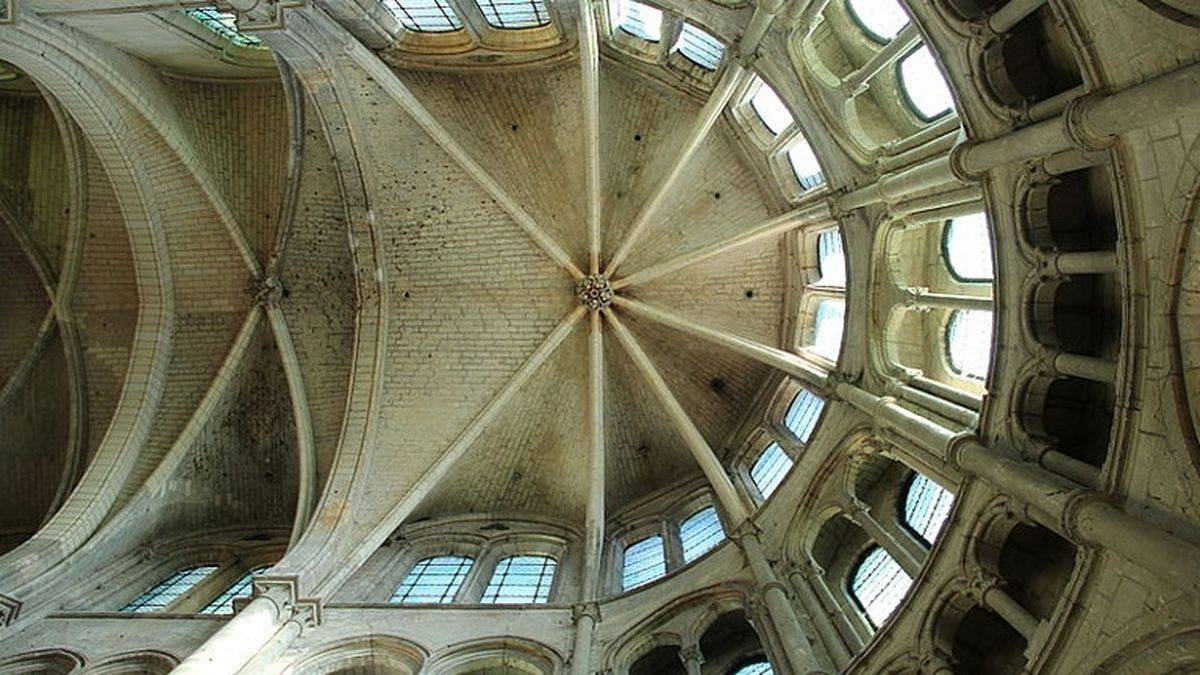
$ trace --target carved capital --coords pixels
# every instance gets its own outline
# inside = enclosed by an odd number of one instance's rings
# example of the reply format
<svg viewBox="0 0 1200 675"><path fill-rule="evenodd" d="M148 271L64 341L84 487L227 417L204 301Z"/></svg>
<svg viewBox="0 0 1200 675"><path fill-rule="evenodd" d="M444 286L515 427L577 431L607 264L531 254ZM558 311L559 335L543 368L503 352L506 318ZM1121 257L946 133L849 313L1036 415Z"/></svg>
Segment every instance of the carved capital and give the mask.
<svg viewBox="0 0 1200 675"><path fill-rule="evenodd" d="M1091 545L1082 534L1079 528L1081 520L1081 513L1084 509L1097 505L1102 505L1117 508L1115 504L1105 495L1097 491L1085 488L1079 488L1070 495L1062 511L1060 525L1062 531L1075 545L1087 547Z"/></svg>
<svg viewBox="0 0 1200 675"><path fill-rule="evenodd" d="M7 24L15 22L15 10L13 0L0 0L0 24Z"/></svg>
<svg viewBox="0 0 1200 675"><path fill-rule="evenodd" d="M752 520L748 519L741 523L728 534L729 538L740 546L746 538L751 537L757 539L761 533L761 529Z"/></svg>
<svg viewBox="0 0 1200 675"><path fill-rule="evenodd" d="M947 446L946 455L947 461L958 470L963 470L964 454L968 448L976 447L983 444L981 439L972 432L963 432L954 436Z"/></svg>
<svg viewBox="0 0 1200 675"><path fill-rule="evenodd" d="M285 27L284 10L293 7L301 7L306 4L306 0L225 0L225 4L234 11L237 17L236 24L239 31L248 33L257 31L278 30Z"/></svg>
<svg viewBox="0 0 1200 675"><path fill-rule="evenodd" d="M21 606L21 602L13 597L0 593L0 628L10 625L17 619Z"/></svg>
<svg viewBox="0 0 1200 675"><path fill-rule="evenodd" d="M1068 103L1062 115L1066 134L1076 148L1089 152L1105 150L1113 144L1115 140L1112 136L1098 133L1089 126L1087 119L1088 111L1098 97L1098 93L1094 92L1075 99Z"/></svg>
<svg viewBox="0 0 1200 675"><path fill-rule="evenodd" d="M253 598L265 597L275 603L282 622L294 621L300 625L302 630L320 625L322 618L322 609L320 600L316 598L300 598L298 591L296 575L260 575L253 578Z"/></svg>
<svg viewBox="0 0 1200 675"><path fill-rule="evenodd" d="M978 182L981 176L973 173L968 170L965 162L966 156L975 145L975 141L958 142L951 150L948 157L950 171L955 178L964 183L974 183Z"/></svg>
<svg viewBox="0 0 1200 675"><path fill-rule="evenodd" d="M995 576L980 569L976 569L972 576L964 580L965 591L974 601L981 604L985 604L984 598L988 592L999 587L1000 581Z"/></svg>
<svg viewBox="0 0 1200 675"><path fill-rule="evenodd" d="M685 665L691 662L701 665L705 663L704 656L698 644L688 644L680 647L678 653L679 658Z"/></svg>
<svg viewBox="0 0 1200 675"><path fill-rule="evenodd" d="M601 620L600 608L598 602L588 602L586 603L576 603L571 606L573 623L578 623L579 619L585 616L591 617L594 623L599 623Z"/></svg>

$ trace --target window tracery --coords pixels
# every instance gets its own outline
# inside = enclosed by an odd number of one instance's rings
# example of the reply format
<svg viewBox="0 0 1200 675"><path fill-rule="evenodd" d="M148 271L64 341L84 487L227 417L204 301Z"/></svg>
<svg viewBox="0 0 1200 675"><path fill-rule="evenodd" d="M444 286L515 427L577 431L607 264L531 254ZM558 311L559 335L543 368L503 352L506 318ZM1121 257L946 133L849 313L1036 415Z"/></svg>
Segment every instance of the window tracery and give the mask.
<svg viewBox="0 0 1200 675"><path fill-rule="evenodd" d="M627 546L623 555L622 586L623 590L628 591L651 582L666 574L666 560L664 543L661 535L652 535Z"/></svg>
<svg viewBox="0 0 1200 675"><path fill-rule="evenodd" d="M612 25L640 39L650 42L660 42L663 16L662 10L631 0L614 0L610 5Z"/></svg>
<svg viewBox="0 0 1200 675"><path fill-rule="evenodd" d="M269 569L269 564L255 568L248 571L201 610L200 614L221 615L233 615L233 602L235 598L249 597L252 592L253 577Z"/></svg>
<svg viewBox="0 0 1200 675"><path fill-rule="evenodd" d="M169 576L122 607L121 612L138 613L146 613L163 611L218 569L216 565L198 565L179 570Z"/></svg>
<svg viewBox="0 0 1200 675"><path fill-rule="evenodd" d="M852 571L849 587L851 594L874 628L881 626L899 606L912 584L912 580L895 559L879 546L872 546Z"/></svg>
<svg viewBox="0 0 1200 675"><path fill-rule="evenodd" d="M476 0L476 4L489 26L500 29L509 30L540 27L550 24L550 18L543 0Z"/></svg>
<svg viewBox="0 0 1200 675"><path fill-rule="evenodd" d="M938 538L948 518L954 502L954 495L923 474L915 472L908 482L904 495L903 521L905 525L928 545L932 545Z"/></svg>
<svg viewBox="0 0 1200 675"><path fill-rule="evenodd" d="M421 559L411 568L400 585L396 588L389 600L394 603L430 603L441 604L453 602L474 562L470 557L454 555L444 555Z"/></svg>
<svg viewBox="0 0 1200 675"><path fill-rule="evenodd" d="M549 601L549 597L557 566L557 560L551 556L531 555L518 555L504 558L496 566L481 600L485 604L543 604Z"/></svg>
<svg viewBox="0 0 1200 675"><path fill-rule="evenodd" d="M463 24L451 6L444 0L382 0L383 4L401 24L404 28L411 31L432 33L457 31L463 28Z"/></svg>
<svg viewBox="0 0 1200 675"><path fill-rule="evenodd" d="M726 535L714 506L708 506L696 512L681 523L679 528L682 547L684 564L688 564L714 548L726 539Z"/></svg>
<svg viewBox="0 0 1200 675"><path fill-rule="evenodd" d="M750 471L752 481L763 499L770 497L786 476L794 464L792 460L783 450L778 443L772 442L763 450L754 463Z"/></svg>
<svg viewBox="0 0 1200 675"><path fill-rule="evenodd" d="M672 49L678 52L697 65L706 70L715 71L725 55L725 46L713 36L705 31L685 22L682 27L679 37Z"/></svg>

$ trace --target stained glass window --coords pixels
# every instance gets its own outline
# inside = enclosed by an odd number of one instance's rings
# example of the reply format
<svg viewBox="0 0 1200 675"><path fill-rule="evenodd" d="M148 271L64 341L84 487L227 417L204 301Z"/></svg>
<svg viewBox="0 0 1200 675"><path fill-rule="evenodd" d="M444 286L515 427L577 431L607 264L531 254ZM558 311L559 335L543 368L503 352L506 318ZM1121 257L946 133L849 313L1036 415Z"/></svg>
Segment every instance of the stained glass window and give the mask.
<svg viewBox="0 0 1200 675"><path fill-rule="evenodd" d="M851 593L866 614L873 627L878 627L892 614L902 601L912 583L912 579L889 554L877 545L869 551L854 569L850 586Z"/></svg>
<svg viewBox="0 0 1200 675"><path fill-rule="evenodd" d="M211 565L200 565L180 570L174 573L124 606L120 611L134 613L146 613L162 611L171 604L189 591L210 574L217 570L217 566Z"/></svg>
<svg viewBox="0 0 1200 675"><path fill-rule="evenodd" d="M919 117L926 121L931 121L947 113L953 108L954 102L949 86L937 65L933 55L927 46L924 45L904 57L898 64L902 89L908 102Z"/></svg>
<svg viewBox="0 0 1200 675"><path fill-rule="evenodd" d="M474 562L470 557L447 555L422 559L414 565L390 597L389 602L396 603L452 603Z"/></svg>
<svg viewBox="0 0 1200 675"><path fill-rule="evenodd" d="M823 172L811 147L805 139L801 138L788 149L787 154L789 162L800 185L804 190L810 190L823 184L825 180Z"/></svg>
<svg viewBox="0 0 1200 675"><path fill-rule="evenodd" d="M542 604L548 602L550 591L558 562L553 557L534 555L522 555L505 558L497 565L481 601L487 604Z"/></svg>
<svg viewBox="0 0 1200 675"><path fill-rule="evenodd" d="M750 100L751 106L762 122L772 133L777 135L792 125L794 118L780 98L775 90L764 82L761 82Z"/></svg>
<svg viewBox="0 0 1200 675"><path fill-rule="evenodd" d="M818 255L818 270L820 277L817 284L831 286L844 287L846 283L846 262L841 234L838 230L828 230L819 234L817 243Z"/></svg>
<svg viewBox="0 0 1200 675"><path fill-rule="evenodd" d="M988 224L986 215L981 212L955 218L946 222L943 232L943 254L948 269L957 280L965 282L991 282L994 276Z"/></svg>
<svg viewBox="0 0 1200 675"><path fill-rule="evenodd" d="M992 333L992 312L985 310L953 310L947 326L945 344L947 361L952 371L961 377L981 381L986 378L990 365Z"/></svg>
<svg viewBox="0 0 1200 675"><path fill-rule="evenodd" d="M662 12L654 7L630 0L614 0L610 6L612 25L638 38L652 42L658 42L661 38Z"/></svg>
<svg viewBox="0 0 1200 675"><path fill-rule="evenodd" d="M927 543L931 545L935 542L949 516L954 500L954 495L923 474L916 473L909 481L904 504L904 521L907 526Z"/></svg>
<svg viewBox="0 0 1200 675"><path fill-rule="evenodd" d="M260 566L249 571L201 610L200 614L221 615L233 615L233 599L243 597L251 597L253 576L264 572L270 566Z"/></svg>
<svg viewBox="0 0 1200 675"><path fill-rule="evenodd" d="M895 38L898 33L909 23L909 18L903 7L895 0L846 0L851 15L870 36L881 42L887 42Z"/></svg>
<svg viewBox="0 0 1200 675"><path fill-rule="evenodd" d="M715 70L725 54L725 47L721 42L707 32L688 23L684 23L678 40L673 49L679 52L694 63L708 70Z"/></svg>
<svg viewBox="0 0 1200 675"><path fill-rule="evenodd" d="M808 442L826 402L820 397L803 388L793 399L784 417L784 425L803 442Z"/></svg>
<svg viewBox="0 0 1200 675"><path fill-rule="evenodd" d="M771 443L759 456L750 470L751 479L763 498L769 497L783 480L793 465L793 461L777 443Z"/></svg>
<svg viewBox="0 0 1200 675"><path fill-rule="evenodd" d="M444 0L382 0L384 5L395 17L405 29L418 32L451 32L462 28L462 23L450 5Z"/></svg>
<svg viewBox="0 0 1200 675"><path fill-rule="evenodd" d="M220 11L214 6L185 9L186 14L222 37L240 46L253 47L262 47L261 41L257 38L239 31L236 25L236 18L234 14Z"/></svg>
<svg viewBox="0 0 1200 675"><path fill-rule="evenodd" d="M681 523L680 528L680 535L683 551L683 557L684 563L689 563L703 555L725 540L725 533L717 513L714 507L710 506L696 512Z"/></svg>
<svg viewBox="0 0 1200 675"><path fill-rule="evenodd" d="M549 15L543 0L476 0L477 5L490 26L503 29L517 29L544 26L550 23Z"/></svg>
<svg viewBox="0 0 1200 675"><path fill-rule="evenodd" d="M814 352L835 362L839 357L844 326L844 316L845 304L843 300L828 299L819 301L815 312L811 346Z"/></svg>
<svg viewBox="0 0 1200 675"><path fill-rule="evenodd" d="M636 542L626 547L623 556L622 587L625 591L641 586L665 575L666 571L666 564L663 538L657 534Z"/></svg>

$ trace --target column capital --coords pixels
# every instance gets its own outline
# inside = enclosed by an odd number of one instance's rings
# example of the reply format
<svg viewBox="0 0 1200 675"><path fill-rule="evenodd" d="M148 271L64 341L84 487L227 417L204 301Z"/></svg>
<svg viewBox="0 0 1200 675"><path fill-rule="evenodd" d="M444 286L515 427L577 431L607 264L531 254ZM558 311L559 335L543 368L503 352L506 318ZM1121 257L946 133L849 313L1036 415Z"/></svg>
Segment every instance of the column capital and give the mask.
<svg viewBox="0 0 1200 675"><path fill-rule="evenodd" d="M319 598L299 598L296 575L260 575L253 578L253 598L265 597L275 604L282 623L293 620L303 629L314 627L322 622L322 605Z"/></svg>
<svg viewBox="0 0 1200 675"><path fill-rule="evenodd" d="M964 431L954 436L948 444L946 448L946 458L952 466L961 471L968 471L964 467L965 454L968 449L979 447L987 447L981 438L972 431Z"/></svg>
<svg viewBox="0 0 1200 675"><path fill-rule="evenodd" d="M965 141L957 143L951 150L948 157L950 172L959 181L965 183L974 183L979 181L982 175L969 171L966 164L966 158L972 148L976 145L977 141Z"/></svg>
<svg viewBox="0 0 1200 675"><path fill-rule="evenodd" d="M15 22L15 12L13 4L13 0L0 0L0 24L7 24Z"/></svg>
<svg viewBox="0 0 1200 675"><path fill-rule="evenodd" d="M685 665L691 662L701 665L705 663L705 659L699 645L695 643L690 644L681 645L678 651L678 655L680 659Z"/></svg>
<svg viewBox="0 0 1200 675"><path fill-rule="evenodd" d="M1076 546L1091 547L1091 543L1088 539L1080 530L1081 512L1087 508L1099 505L1118 508L1108 496L1091 489L1081 487L1073 492L1068 498L1061 513L1060 526L1063 532Z"/></svg>
<svg viewBox="0 0 1200 675"><path fill-rule="evenodd" d="M1114 140L1112 136L1099 133L1089 126L1087 119L1088 111L1102 95L1096 91L1073 99L1068 103L1062 115L1065 133L1074 147L1082 151L1091 152L1105 150L1113 144Z"/></svg>
<svg viewBox="0 0 1200 675"><path fill-rule="evenodd" d="M975 601L981 604L987 604L984 599L988 592L999 587L1001 583L999 579L994 575L980 568L977 568L969 572L971 576L967 577L962 580L966 593Z"/></svg>
<svg viewBox="0 0 1200 675"><path fill-rule="evenodd" d="M232 9L237 15L236 25L238 30L242 32L248 32L283 29L285 25L284 18L284 10L293 7L303 7L308 0L224 0L221 4L225 5Z"/></svg>
<svg viewBox="0 0 1200 675"><path fill-rule="evenodd" d="M732 531L728 533L728 537L740 546L743 546L743 540L750 537L757 539L762 531L752 519L746 519L736 526Z"/></svg>
<svg viewBox="0 0 1200 675"><path fill-rule="evenodd" d="M601 612L598 602L592 601L593 602L575 603L571 605L572 615L572 622L577 623L584 616L590 616L595 624L601 622Z"/></svg>

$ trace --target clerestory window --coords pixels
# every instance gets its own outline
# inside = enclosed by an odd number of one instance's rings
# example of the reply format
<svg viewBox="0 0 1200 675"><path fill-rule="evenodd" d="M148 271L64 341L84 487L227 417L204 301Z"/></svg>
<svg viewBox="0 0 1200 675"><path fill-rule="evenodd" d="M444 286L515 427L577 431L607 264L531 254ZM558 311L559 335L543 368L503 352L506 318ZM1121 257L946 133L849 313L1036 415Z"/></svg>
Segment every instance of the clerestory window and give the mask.
<svg viewBox="0 0 1200 675"><path fill-rule="evenodd" d="M993 312L985 310L953 310L950 315L945 334L945 356L950 369L958 376L977 381L985 380L990 366Z"/></svg>
<svg viewBox="0 0 1200 675"><path fill-rule="evenodd" d="M778 135L793 124L794 118L775 90L771 86L760 80L759 85L750 99L750 104L758 117L772 134Z"/></svg>
<svg viewBox="0 0 1200 675"><path fill-rule="evenodd" d="M495 28L504 29L519 29L539 27L550 24L550 18L543 0L476 0L477 5L489 25Z"/></svg>
<svg viewBox="0 0 1200 675"><path fill-rule="evenodd" d="M267 570L271 566L259 566L247 572L233 584L201 610L200 614L219 615L233 615L233 602L235 598L250 597L252 593L252 587L253 577Z"/></svg>
<svg viewBox="0 0 1200 675"><path fill-rule="evenodd" d="M766 499L773 493L793 466L793 461L777 443L771 443L762 452L751 467L750 474L752 481L762 497Z"/></svg>
<svg viewBox="0 0 1200 675"><path fill-rule="evenodd" d="M631 0L614 0L610 5L611 22L614 27L620 29L633 36L651 42L659 42L661 37L662 12L656 8Z"/></svg>
<svg viewBox="0 0 1200 675"><path fill-rule="evenodd" d="M954 502L954 495L923 474L914 473L908 483L904 499L904 524L930 546L935 542L948 518Z"/></svg>
<svg viewBox="0 0 1200 675"><path fill-rule="evenodd" d="M258 38L239 31L236 24L236 15L218 10L214 5L183 10L187 15L222 37L237 45L255 48L263 47L262 42Z"/></svg>
<svg viewBox="0 0 1200 675"><path fill-rule="evenodd" d="M659 578L666 574L666 564L664 544L662 536L654 535L631 544L625 548L623 557L622 580L622 589L630 590L646 584Z"/></svg>
<svg viewBox="0 0 1200 675"><path fill-rule="evenodd" d="M992 281L994 276L992 258L992 252L987 219L983 212L953 218L946 222L943 230L942 245L943 258L948 270L957 281L967 283L987 283Z"/></svg>
<svg viewBox="0 0 1200 675"><path fill-rule="evenodd" d="M803 442L808 442L824 408L826 402L822 398L805 389L801 389L794 397L784 417L784 424L793 434Z"/></svg>
<svg viewBox="0 0 1200 675"><path fill-rule="evenodd" d="M884 43L891 41L907 26L910 20L907 13L897 0L847 0L846 4L849 10L849 14L870 37L879 42Z"/></svg>
<svg viewBox="0 0 1200 675"><path fill-rule="evenodd" d="M390 603L434 603L441 604L453 602L473 564L473 559L465 556L445 555L422 559L415 564L389 598Z"/></svg>
<svg viewBox="0 0 1200 675"><path fill-rule="evenodd" d="M889 554L880 547L874 546L867 552L853 570L850 583L850 593L866 615L872 626L878 628L898 607L912 584L912 579Z"/></svg>
<svg viewBox="0 0 1200 675"><path fill-rule="evenodd" d="M505 558L498 563L481 601L486 604L543 604L548 602L551 588L558 562L552 557L539 555L519 555Z"/></svg>
<svg viewBox="0 0 1200 675"><path fill-rule="evenodd" d="M806 139L800 137L787 151L788 159L798 182L803 190L811 190L821 185L825 182L824 174L814 152Z"/></svg>
<svg viewBox="0 0 1200 675"><path fill-rule="evenodd" d="M207 577L218 569L216 565L199 565L180 570L172 574L124 606L120 611L131 613L147 613L163 611Z"/></svg>
<svg viewBox="0 0 1200 675"><path fill-rule="evenodd" d="M725 540L726 536L716 510L712 505L698 511L683 521L680 526L680 537L683 550L683 560L685 565L702 556Z"/></svg>
<svg viewBox="0 0 1200 675"><path fill-rule="evenodd" d="M817 257L819 278L817 284L827 286L845 287L847 278L846 273L846 261L841 234L837 229L822 232L818 235L817 246L818 253Z"/></svg>
<svg viewBox="0 0 1200 675"><path fill-rule="evenodd" d="M832 361L837 361L840 354L841 344L844 327L844 318L845 304L843 300L837 299L826 299L819 301L816 308L809 347L816 353Z"/></svg>
<svg viewBox="0 0 1200 675"><path fill-rule="evenodd" d="M700 67L711 71L715 70L724 56L725 48L723 44L709 33L688 23L684 23L679 37L673 49Z"/></svg>
<svg viewBox="0 0 1200 675"><path fill-rule="evenodd" d="M938 67L934 57L927 45L922 45L901 59L897 66L899 70L899 79L905 100L916 115L925 122L930 122L950 112L953 108L954 102L948 83Z"/></svg>
<svg viewBox="0 0 1200 675"><path fill-rule="evenodd" d="M462 29L462 23L452 7L444 0L382 0L384 7L388 9L404 28L411 31L433 33L450 32Z"/></svg>

